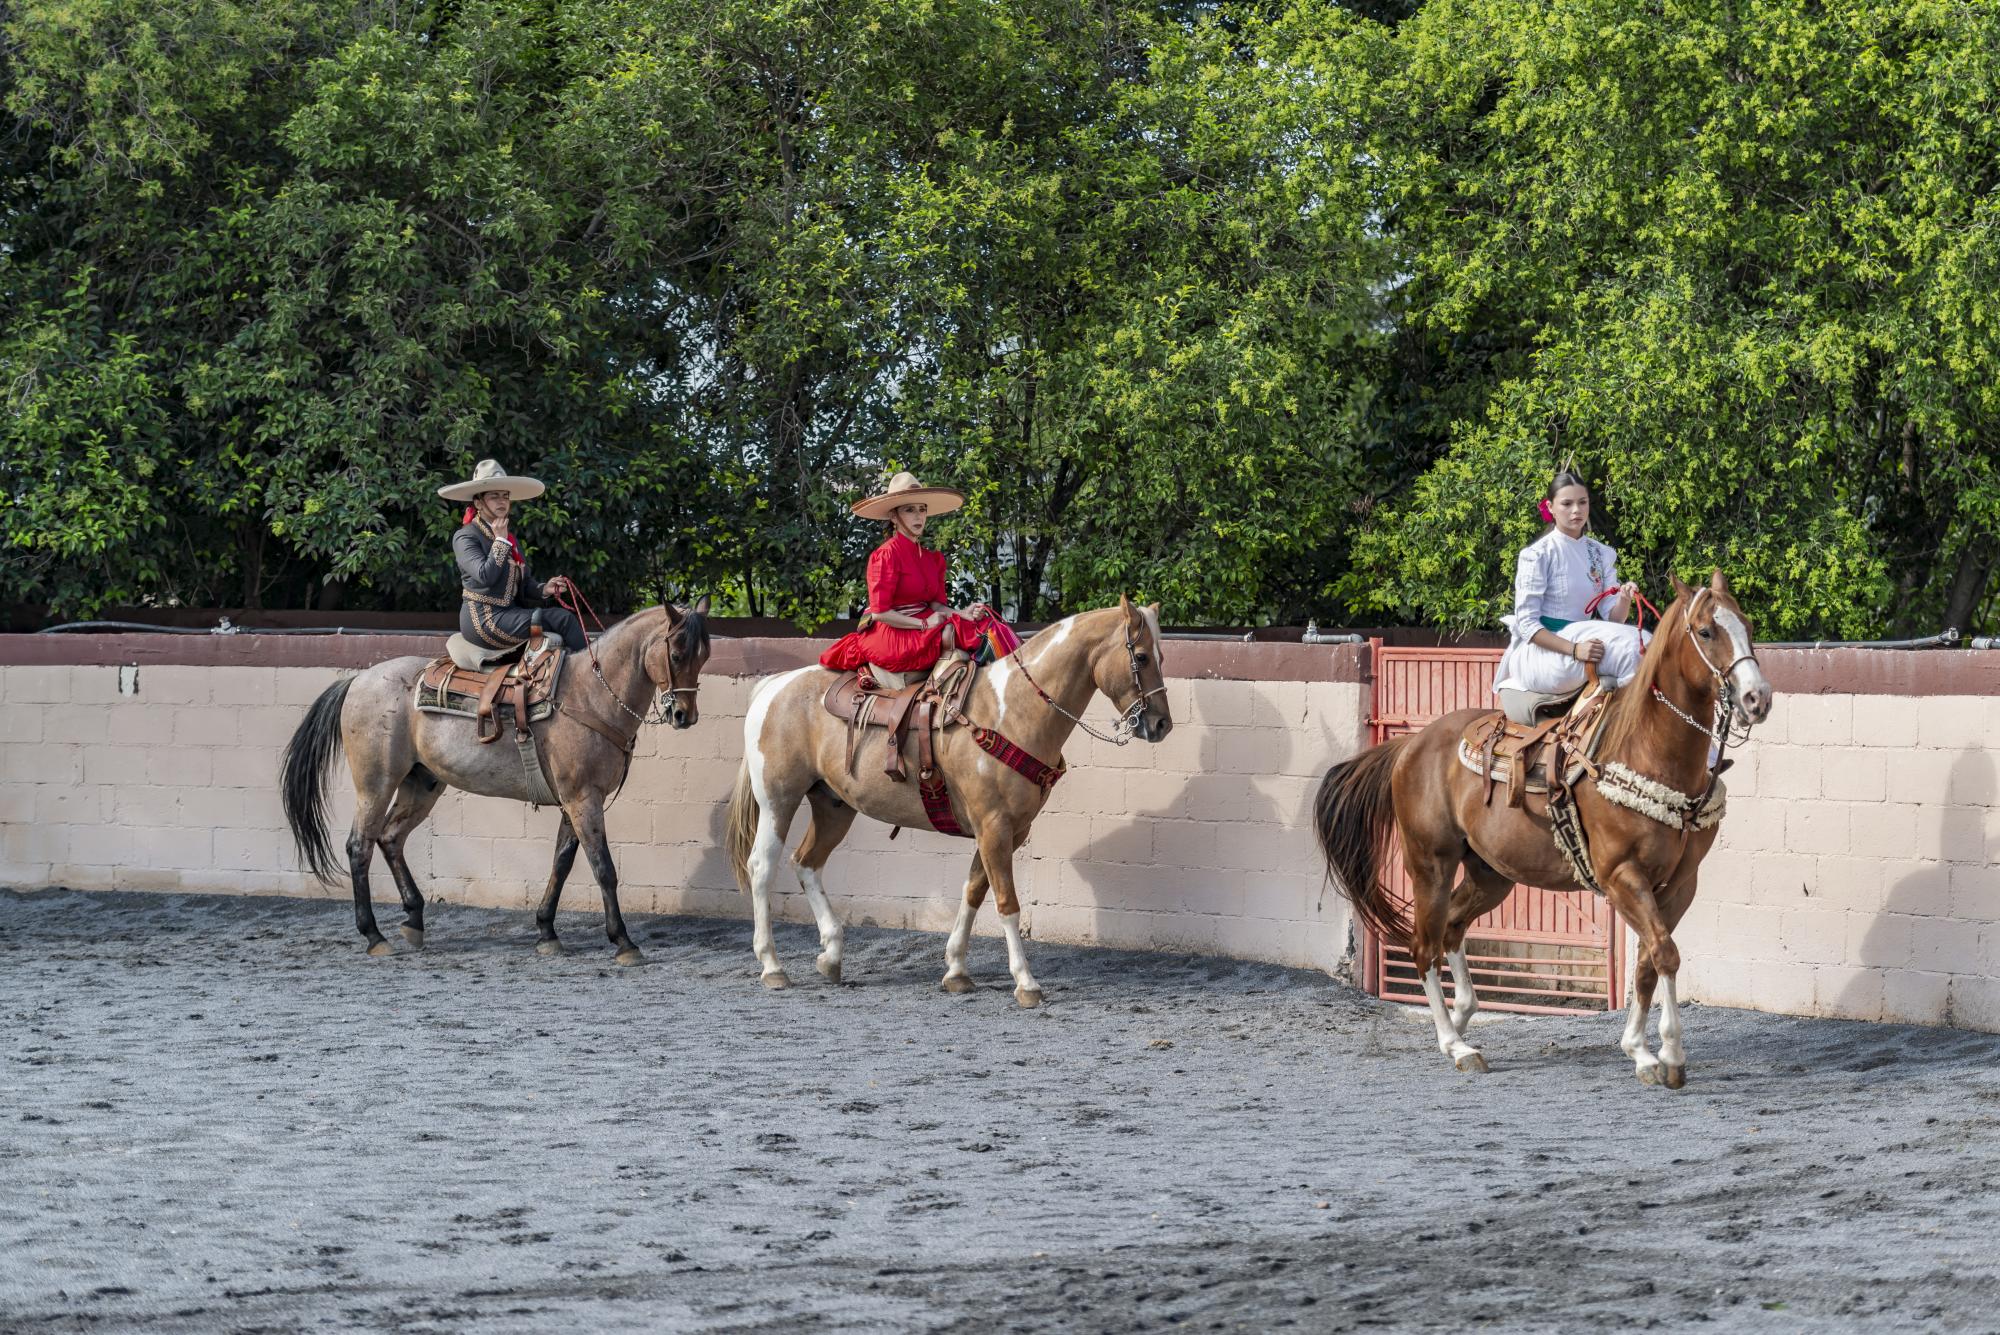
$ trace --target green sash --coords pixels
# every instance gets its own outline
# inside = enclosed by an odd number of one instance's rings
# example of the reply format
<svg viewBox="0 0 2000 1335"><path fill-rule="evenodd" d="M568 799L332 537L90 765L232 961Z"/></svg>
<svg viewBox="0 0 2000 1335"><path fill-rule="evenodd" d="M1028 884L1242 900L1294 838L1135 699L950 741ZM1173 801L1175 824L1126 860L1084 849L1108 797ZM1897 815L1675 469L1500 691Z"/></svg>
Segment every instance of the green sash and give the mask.
<svg viewBox="0 0 2000 1335"><path fill-rule="evenodd" d="M1547 616L1543 616L1539 618L1543 627L1553 632L1559 632L1574 622L1568 620L1555 618Z"/></svg>

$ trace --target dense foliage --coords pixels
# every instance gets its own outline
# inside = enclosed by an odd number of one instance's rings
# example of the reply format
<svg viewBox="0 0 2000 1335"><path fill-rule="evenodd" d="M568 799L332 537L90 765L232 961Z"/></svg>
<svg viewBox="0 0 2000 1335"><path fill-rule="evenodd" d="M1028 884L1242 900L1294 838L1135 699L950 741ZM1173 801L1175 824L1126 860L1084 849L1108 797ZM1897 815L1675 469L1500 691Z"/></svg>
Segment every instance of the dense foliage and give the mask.
<svg viewBox="0 0 2000 1335"><path fill-rule="evenodd" d="M542 571L570 571L602 606L700 587L736 610L818 619L852 607L871 534L844 507L894 466L966 489L967 511L939 526L965 589L1034 617L1135 592L1164 599L1174 621L1492 621L1548 471L1568 455L1598 484L1600 528L1646 584L1726 568L1766 635L1860 635L1992 624L2000 513L1994 425L2000 422L2000 11L1937 0L1801 3L1454 0L1228 5L1048 0L374 0L16 0L0 22L0 548L9 598L80 614L117 604L453 607L446 538L458 517L432 493L488 454L552 483L521 520Z"/></svg>

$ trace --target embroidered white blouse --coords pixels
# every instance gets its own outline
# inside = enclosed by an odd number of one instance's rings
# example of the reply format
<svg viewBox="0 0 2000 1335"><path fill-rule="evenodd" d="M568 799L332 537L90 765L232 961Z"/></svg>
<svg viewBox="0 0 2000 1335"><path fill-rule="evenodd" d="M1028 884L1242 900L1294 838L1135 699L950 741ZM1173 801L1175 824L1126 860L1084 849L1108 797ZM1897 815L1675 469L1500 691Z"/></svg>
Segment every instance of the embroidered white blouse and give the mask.
<svg viewBox="0 0 2000 1335"><path fill-rule="evenodd" d="M1542 537L1522 550L1517 559L1513 611L1501 619L1510 632L1511 642L1495 677L1502 686L1511 682L1519 655L1537 650L1530 642L1535 631L1549 628L1543 618L1568 623L1586 619L1586 605L1603 590L1617 587L1616 551L1587 534L1572 540L1553 527Z"/></svg>

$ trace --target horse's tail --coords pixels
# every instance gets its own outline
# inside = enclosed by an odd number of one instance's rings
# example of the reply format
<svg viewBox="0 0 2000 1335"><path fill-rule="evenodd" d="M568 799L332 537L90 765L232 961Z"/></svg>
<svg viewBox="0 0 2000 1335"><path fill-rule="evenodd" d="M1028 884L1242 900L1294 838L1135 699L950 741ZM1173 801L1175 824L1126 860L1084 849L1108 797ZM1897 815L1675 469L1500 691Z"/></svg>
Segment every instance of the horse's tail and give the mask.
<svg viewBox="0 0 2000 1335"><path fill-rule="evenodd" d="M1371 748L1330 769L1323 778L1314 803L1314 822L1318 841L1336 885L1374 932L1394 945L1408 948L1412 928L1401 908L1388 896L1378 877L1378 853L1394 817L1390 783L1392 768L1409 738L1400 737Z"/></svg>
<svg viewBox="0 0 2000 1335"><path fill-rule="evenodd" d="M353 678L345 678L324 691L308 709L306 716L286 747L281 767L282 803L301 863L322 881L332 880L337 870L326 829L326 781L333 759L342 752L341 713Z"/></svg>
<svg viewBox="0 0 2000 1335"><path fill-rule="evenodd" d="M759 824L760 810L752 787L750 770L747 759L739 768L725 822L725 843L739 890L745 892L750 889L749 858Z"/></svg>

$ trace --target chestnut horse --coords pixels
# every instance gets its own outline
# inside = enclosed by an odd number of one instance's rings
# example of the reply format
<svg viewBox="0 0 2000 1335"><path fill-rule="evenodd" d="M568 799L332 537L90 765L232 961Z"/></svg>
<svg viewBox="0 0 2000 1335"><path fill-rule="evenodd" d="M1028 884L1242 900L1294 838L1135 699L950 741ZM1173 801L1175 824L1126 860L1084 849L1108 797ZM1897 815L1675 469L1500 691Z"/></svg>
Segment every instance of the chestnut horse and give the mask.
<svg viewBox="0 0 2000 1335"><path fill-rule="evenodd" d="M1719 571L1698 591L1675 579L1676 598L1663 617L1635 678L1611 697L1596 758L1607 777L1582 777L1572 790L1595 880L1640 940L1622 1045L1642 1082L1680 1088L1687 1068L1674 980L1681 960L1671 934L1696 894L1697 872L1716 836L1720 793L1712 789L1736 716L1743 730L1767 718L1774 697L1755 656L1751 627ZM1501 903L1517 883L1559 890L1586 889L1553 838L1546 801L1530 798L1525 810L1487 802L1487 782L1459 761L1459 739L1484 711L1465 710L1442 717L1420 732L1378 746L1328 770L1317 795L1315 818L1320 845L1339 888L1380 936L1410 950L1424 983L1441 1050L1462 1070L1486 1071L1484 1057L1466 1038L1466 1025L1478 1007L1463 946L1469 924ZM1410 922L1378 879L1377 853L1391 827L1399 835L1414 900ZM1657 983L1662 995L1658 1057L1647 1051L1645 1028ZM1443 1001L1440 966L1449 961L1457 995L1449 1011Z"/></svg>
<svg viewBox="0 0 2000 1335"><path fill-rule="evenodd" d="M1006 764L997 743L1011 742L1029 757L1028 769L1059 765L1062 747L1076 725L1103 738L1078 717L1098 692L1122 712L1114 740L1161 741L1173 725L1164 697L1157 605L1140 610L1123 598L1119 606L1080 614L1050 625L978 675L965 704L966 723L937 733L936 763L947 785L952 817L977 843L956 923L945 945L944 991L967 992L976 987L966 969L967 943L976 914L991 886L1005 933L1018 1005L1032 1008L1043 1000L1023 948L1012 860L1051 791ZM728 812L725 837L739 887L751 893L754 916L753 947L767 988L790 986L772 943L770 887L800 800L811 804L811 823L795 855L799 879L818 926L822 948L816 968L833 982L840 979L844 931L825 895L820 871L859 813L898 827L932 829L916 782L890 780L878 760L888 733L871 728L851 772L848 727L821 707L835 674L814 665L765 680L754 691L745 722L745 755Z"/></svg>
<svg viewBox="0 0 2000 1335"><path fill-rule="evenodd" d="M374 957L393 953L377 927L368 887L373 851L381 849L406 911L401 933L418 950L424 943L424 901L404 858L403 845L449 786L483 795L534 800L512 741L481 744L474 719L420 712L413 705L417 679L431 660L413 655L381 663L330 687L316 700L286 749L280 781L285 812L302 863L325 882L336 874L326 827L325 779L335 757L345 750L357 796L356 816L345 846L358 928ZM628 616L564 666L557 714L532 726L547 779L562 808L552 871L536 916L539 954L561 953L553 915L580 845L586 854L604 900L606 934L620 964L639 965L644 959L627 934L617 898L617 875L604 832L604 806L624 782L638 730L649 704L664 695L660 713L678 730L697 722L696 688L710 649L704 597L691 609L667 605Z"/></svg>

